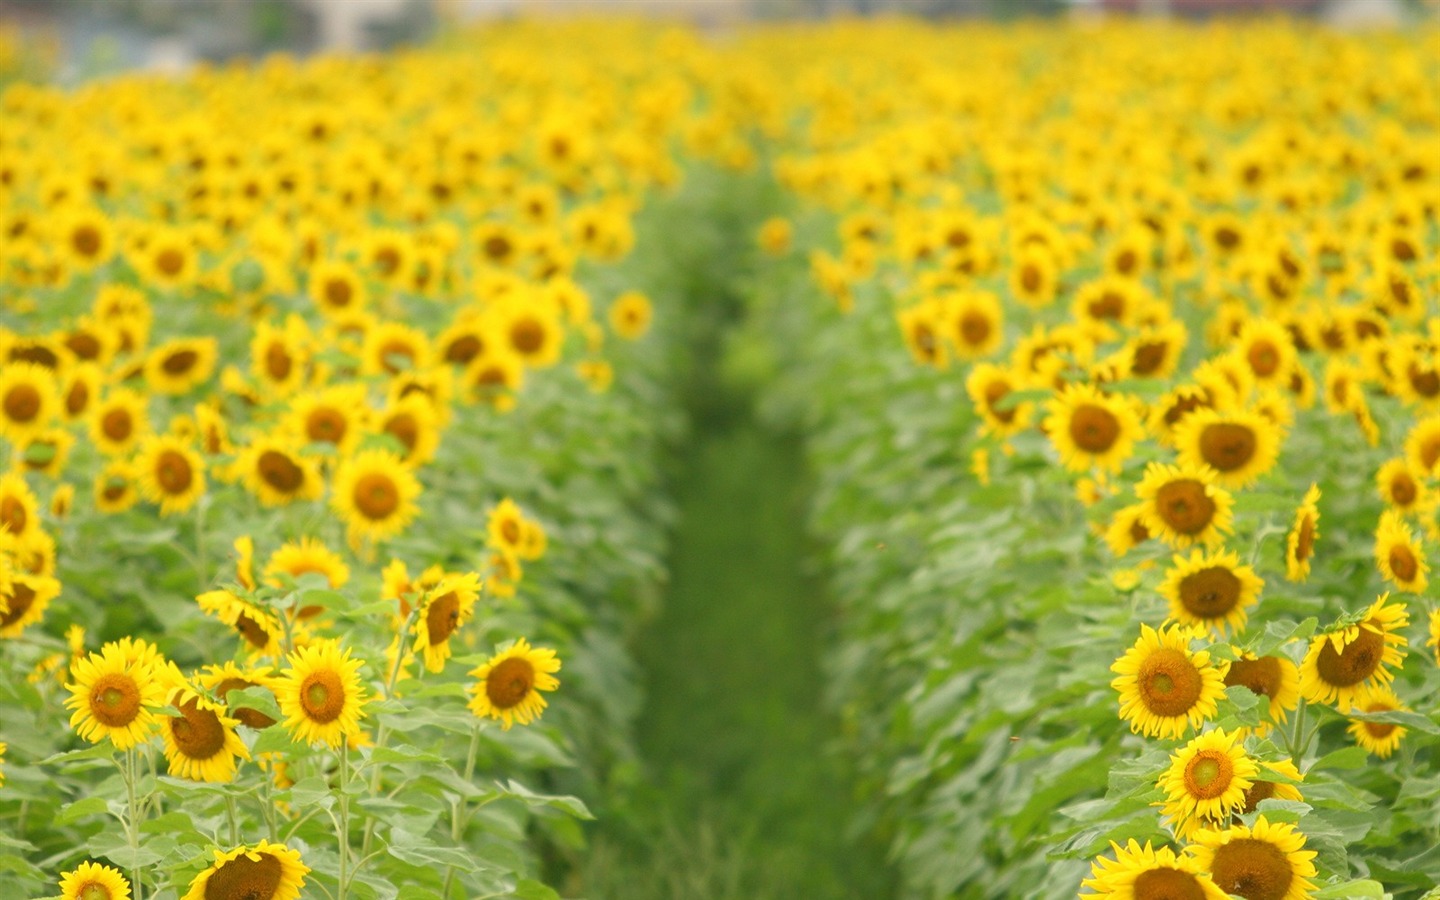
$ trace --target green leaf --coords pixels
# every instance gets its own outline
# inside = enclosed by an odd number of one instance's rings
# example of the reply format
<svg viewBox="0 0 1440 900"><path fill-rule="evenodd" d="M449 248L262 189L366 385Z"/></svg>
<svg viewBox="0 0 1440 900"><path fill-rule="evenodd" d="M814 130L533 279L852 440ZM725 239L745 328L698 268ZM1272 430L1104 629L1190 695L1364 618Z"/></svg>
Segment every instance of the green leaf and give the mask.
<svg viewBox="0 0 1440 900"><path fill-rule="evenodd" d="M560 895L553 889L537 881L523 878L516 886L512 895L519 900L560 900Z"/></svg>
<svg viewBox="0 0 1440 900"><path fill-rule="evenodd" d="M1321 888L1309 896L1317 900L1386 900L1389 896L1382 885L1378 882L1370 880L1356 880ZM1420 899L1440 896L1435 890Z"/></svg>
<svg viewBox="0 0 1440 900"><path fill-rule="evenodd" d="M559 809L581 819L593 821L594 817L583 802L574 796L544 795L535 792L512 780L499 784L502 794L520 799L530 807L545 806Z"/></svg>
<svg viewBox="0 0 1440 900"><path fill-rule="evenodd" d="M1431 718L1412 711L1392 710L1366 713L1354 712L1349 714L1349 718L1360 721L1379 722L1402 726L1426 734L1440 734L1440 725Z"/></svg>
<svg viewBox="0 0 1440 900"><path fill-rule="evenodd" d="M61 808L54 818L55 824L68 824L82 818L108 811L108 802L103 798L96 796L89 796L70 803Z"/></svg>

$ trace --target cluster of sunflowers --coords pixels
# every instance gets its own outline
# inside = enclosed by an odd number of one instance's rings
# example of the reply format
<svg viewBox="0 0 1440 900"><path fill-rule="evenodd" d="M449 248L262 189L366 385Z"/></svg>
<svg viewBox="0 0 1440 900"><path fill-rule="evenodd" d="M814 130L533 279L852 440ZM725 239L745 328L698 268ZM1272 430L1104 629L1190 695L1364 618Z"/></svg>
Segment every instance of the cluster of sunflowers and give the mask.
<svg viewBox="0 0 1440 900"><path fill-rule="evenodd" d="M1412 618L1429 621L1429 646L1440 643L1440 615L1424 597L1430 572L1424 542L1440 539L1440 334L1433 325L1439 200L1437 33L1357 38L1300 26L1273 23L946 30L913 25L835 27L781 76L809 112L775 169L782 182L837 223L808 249L812 280L840 312L889 317L914 362L934 376L893 382L890 390L969 403L966 450L977 489L1013 478L1013 500L1043 518L1051 507L1036 467L1060 473L1089 519L1077 578L1107 570L1110 601L1128 606L1139 639L1111 666L1120 722L1164 748L1112 741L1109 801L1082 808L1106 824L1083 839L1112 851L1094 862L1083 896L1306 898L1324 881L1383 872L1410 888L1437 875L1421 861L1367 865L1362 826L1340 837L1327 817L1347 739L1383 761L1421 736L1384 783L1364 783L1376 803L1419 789L1436 725L1429 715L1434 666L1406 659ZM929 790L915 763L942 751L900 746L888 791ZM940 701L933 664L907 696L909 716L931 715ZM782 255L793 237L783 220L762 229L760 244ZM917 439L901 434L870 452L905 452ZM874 643L892 648L934 641L919 633ZM1060 546L1067 536L1038 529L1028 539ZM845 54L869 37L859 71ZM1306 847L1312 825L1330 855ZM953 65L962 37L967 67Z"/></svg>
<svg viewBox="0 0 1440 900"><path fill-rule="evenodd" d="M0 626L9 781L0 812L18 819L7 862L29 884L55 878L40 867L74 859L65 829L35 822L31 804L78 828L89 854L119 867L86 862L62 876L63 897L118 900L189 881L189 898L293 900L307 884L336 899L406 886L440 897L544 889L524 848L526 819L552 808L586 816L579 801L534 793L514 782L477 784L476 769L541 771L569 759L551 735L511 740L502 733L540 717L561 665L557 652L516 637L515 622L536 624L521 579L547 552L547 528L486 474L502 438L518 445L585 440L591 433L539 434L524 404L610 404L606 325L585 282L602 286L610 333L634 341L651 327L651 302L610 270L631 252L634 213L646 190L678 178L667 148L695 120L687 85L579 51L567 67L537 66L536 47L560 34L518 26L487 33L481 54L468 42L392 56L266 61L197 71L178 79L133 75L66 90L19 82L0 93ZM617 41L659 43L663 35L616 28ZM448 663L467 665L470 685L444 680ZM50 726L63 701L72 730ZM119 838L99 825L107 812L124 830ZM51 776L76 800L62 809Z"/></svg>

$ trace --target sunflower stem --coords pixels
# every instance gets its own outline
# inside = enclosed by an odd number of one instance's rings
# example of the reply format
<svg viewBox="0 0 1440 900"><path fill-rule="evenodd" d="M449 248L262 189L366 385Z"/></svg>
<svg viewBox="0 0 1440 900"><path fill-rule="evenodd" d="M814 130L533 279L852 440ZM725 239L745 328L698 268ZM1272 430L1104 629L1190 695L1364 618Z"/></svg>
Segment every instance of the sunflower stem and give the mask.
<svg viewBox="0 0 1440 900"><path fill-rule="evenodd" d="M465 796L460 796L451 802L451 842L458 846L462 840L468 820ZM478 752L481 729L478 723L472 728L464 771L463 780L467 785L472 782ZM447 872L441 896L447 900L455 874L455 866L447 866Z"/></svg>
<svg viewBox="0 0 1440 900"><path fill-rule="evenodd" d="M1304 729L1307 705L1303 698L1299 701L1293 728L1287 738L1287 747L1292 759L1297 766L1300 764L1304 749L1301 742L1305 733Z"/></svg>
<svg viewBox="0 0 1440 900"><path fill-rule="evenodd" d="M240 843L238 818L237 814L236 801L234 795L227 793L226 797L227 813L230 835L230 840L232 847Z"/></svg>
<svg viewBox="0 0 1440 900"><path fill-rule="evenodd" d="M138 757L135 747L125 750L125 759L122 769L127 795L127 807L126 828L128 845L131 852L131 887L134 900L143 900L143 886L140 876L140 868L138 860L140 812L138 808L136 787L138 764Z"/></svg>
<svg viewBox="0 0 1440 900"><path fill-rule="evenodd" d="M263 780L262 797L261 796L263 814L265 818L270 842L279 842L273 795L274 791L274 773L266 772Z"/></svg>
<svg viewBox="0 0 1440 900"><path fill-rule="evenodd" d="M349 843L349 811L348 788L349 776L348 745L348 736L342 733L341 738L339 758L339 769L340 775L338 784L339 796L339 855L338 900L343 900L347 897L349 877L348 864L350 852Z"/></svg>
<svg viewBox="0 0 1440 900"><path fill-rule="evenodd" d="M205 537L205 498L201 497L196 504L195 527L195 561L199 586L197 592L204 592L209 584L206 544Z"/></svg>
<svg viewBox="0 0 1440 900"><path fill-rule="evenodd" d="M419 615L419 609L417 605L410 612L397 634L395 661L390 668L384 688L384 700L393 699L394 687L407 654L405 637L410 631ZM367 819L362 839L360 855L366 858L370 853L374 837L375 819L372 817ZM374 768L371 776L370 789L370 796L378 795L382 786L382 774L379 762L372 762ZM384 747L388 737L388 727L382 722L378 729L374 747L378 749Z"/></svg>

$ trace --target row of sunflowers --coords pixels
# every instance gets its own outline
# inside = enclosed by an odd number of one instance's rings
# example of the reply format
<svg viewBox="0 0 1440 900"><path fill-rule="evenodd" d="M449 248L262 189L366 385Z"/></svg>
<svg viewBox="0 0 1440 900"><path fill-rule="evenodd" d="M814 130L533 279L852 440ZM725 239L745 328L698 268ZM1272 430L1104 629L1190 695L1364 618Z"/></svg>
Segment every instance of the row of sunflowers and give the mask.
<svg viewBox="0 0 1440 900"><path fill-rule="evenodd" d="M810 528L824 543L841 620L828 671L878 832L889 842L907 896L1192 898L1437 897L1436 654L1440 620L1429 584L1440 494L1440 335L1435 331L1440 34L1350 35L1285 23L938 28L899 22L757 38L782 106L805 111L786 133L773 172L795 197L794 215L765 223L755 238L777 257L752 301L761 325L751 336L773 365L768 414L805 430L816 481Z"/></svg>
<svg viewBox="0 0 1440 900"><path fill-rule="evenodd" d="M680 179L676 155L692 144L739 158L738 146L702 139L723 113L700 106L698 83L644 59L705 60L692 37L633 27L608 27L608 37L634 51L614 57L582 30L512 26L393 55L234 64L172 78L135 74L67 89L19 82L0 93L0 818L0 869L8 896L60 895L67 900L544 897L582 843L587 806L633 779L631 723L640 702L628 637L654 606L669 513L658 462L679 433L673 329L640 289L663 284L665 261L630 254L638 234L674 229L656 192ZM571 49L562 64L540 63L558 40Z"/></svg>

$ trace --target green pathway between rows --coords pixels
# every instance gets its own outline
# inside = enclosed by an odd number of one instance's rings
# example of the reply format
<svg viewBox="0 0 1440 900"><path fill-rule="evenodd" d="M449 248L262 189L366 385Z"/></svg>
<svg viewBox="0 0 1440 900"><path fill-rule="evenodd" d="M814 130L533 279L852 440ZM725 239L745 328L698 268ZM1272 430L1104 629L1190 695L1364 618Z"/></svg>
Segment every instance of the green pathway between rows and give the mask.
<svg viewBox="0 0 1440 900"><path fill-rule="evenodd" d="M668 262L666 293L687 299L690 349L685 397L693 429L680 451L672 488L680 513L669 562L671 578L661 614L639 638L636 655L645 673L646 703L636 731L649 778L631 808L602 819L578 876L584 897L600 900L885 900L891 877L875 844L857 844L847 832L858 808L854 787L835 754L839 724L824 712L821 661L830 612L820 579L806 576L805 489L800 440L768 431L753 415L754 391L724 376L728 337L742 323L746 281L754 271L754 232L774 186L731 179L690 188L669 211L673 226L652 231L653 252Z"/></svg>

